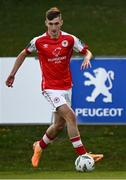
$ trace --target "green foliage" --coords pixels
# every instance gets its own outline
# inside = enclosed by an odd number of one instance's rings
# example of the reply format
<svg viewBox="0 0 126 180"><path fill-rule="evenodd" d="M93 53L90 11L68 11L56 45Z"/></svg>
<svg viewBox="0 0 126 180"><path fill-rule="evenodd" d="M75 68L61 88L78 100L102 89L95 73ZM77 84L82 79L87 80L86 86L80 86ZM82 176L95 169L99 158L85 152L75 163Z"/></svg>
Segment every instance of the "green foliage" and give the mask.
<svg viewBox="0 0 126 180"><path fill-rule="evenodd" d="M125 55L126 41L123 40L126 39L126 13L125 9L126 5L126 0L108 0L104 1L98 0L77 0L79 1L73 0L70 1L66 0L35 0L37 1L31 0L0 0L0 42L0 56L16 56L29 42L33 37L42 34L46 30L44 22L45 20L45 11L54 6L58 6L61 10L63 14L64 23L63 28L64 31L74 34L79 37L85 42L89 45L89 49L93 52L94 55Z"/></svg>

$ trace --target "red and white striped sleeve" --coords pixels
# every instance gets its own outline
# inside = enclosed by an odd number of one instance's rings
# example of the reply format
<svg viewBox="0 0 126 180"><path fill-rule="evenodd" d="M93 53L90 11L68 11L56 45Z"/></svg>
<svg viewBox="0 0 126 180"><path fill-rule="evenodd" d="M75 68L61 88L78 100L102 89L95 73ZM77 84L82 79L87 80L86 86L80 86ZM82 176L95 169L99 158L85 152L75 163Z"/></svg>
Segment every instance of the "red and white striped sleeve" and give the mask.
<svg viewBox="0 0 126 180"><path fill-rule="evenodd" d="M79 39L77 37L73 36L74 40L74 44L73 48L75 51L80 53L84 55L86 54L88 47L88 45L84 43Z"/></svg>
<svg viewBox="0 0 126 180"><path fill-rule="evenodd" d="M36 51L37 49L36 48L35 41L36 43L36 38L33 38L30 42L26 47L25 49L28 54L32 54L31 53Z"/></svg>

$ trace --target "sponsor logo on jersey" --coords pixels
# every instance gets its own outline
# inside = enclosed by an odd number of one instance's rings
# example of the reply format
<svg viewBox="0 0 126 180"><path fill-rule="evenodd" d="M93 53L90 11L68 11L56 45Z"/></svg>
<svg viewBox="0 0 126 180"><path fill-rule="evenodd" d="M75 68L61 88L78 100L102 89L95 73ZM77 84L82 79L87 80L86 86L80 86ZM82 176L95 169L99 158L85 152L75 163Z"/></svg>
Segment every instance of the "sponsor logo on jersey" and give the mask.
<svg viewBox="0 0 126 180"><path fill-rule="evenodd" d="M55 48L52 52L52 54L56 57L58 57L59 56L61 51L61 47L59 47Z"/></svg>
<svg viewBox="0 0 126 180"><path fill-rule="evenodd" d="M57 63L57 64L62 62L62 60L64 60L68 57L64 56L59 56L61 53L61 49L63 48L60 47L55 48L52 52L52 54L56 57L50 58L48 58L48 61L51 62Z"/></svg>
<svg viewBox="0 0 126 180"><path fill-rule="evenodd" d="M66 56L62 56L62 57L48 58L49 63L50 62L53 62L57 64L61 63L61 62L67 58Z"/></svg>

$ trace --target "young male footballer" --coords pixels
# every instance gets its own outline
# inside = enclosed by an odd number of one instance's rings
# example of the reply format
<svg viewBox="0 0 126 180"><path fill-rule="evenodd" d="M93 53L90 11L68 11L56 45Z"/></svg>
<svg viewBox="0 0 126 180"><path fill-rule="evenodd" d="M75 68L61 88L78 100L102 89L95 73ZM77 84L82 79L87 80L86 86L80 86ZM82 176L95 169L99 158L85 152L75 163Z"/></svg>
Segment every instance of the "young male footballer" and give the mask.
<svg viewBox="0 0 126 180"><path fill-rule="evenodd" d="M54 122L49 127L46 131L42 138L34 143L33 146L34 152L31 160L33 167L38 167L41 155L45 148L47 148L48 144L55 139L60 131L67 125L67 132L74 149L78 155L87 154L91 156L97 162L103 158L103 154L92 154L87 151L82 142L81 139L77 124L77 120L74 112L71 107L71 95L72 81L70 69L70 60L74 50L84 55L84 60L81 65L81 69L91 67L90 61L92 57L92 53L88 50L88 46L86 44L82 44L80 40L75 36L65 32L61 31L61 29L63 22L62 16L60 11L57 7L53 7L46 12L45 24L48 30L43 34L37 37L33 38L25 49L21 51L17 58L13 68L11 72L6 81L6 85L9 87L12 87L14 82L15 76L18 70L24 61L26 56L31 53L35 51L37 52L38 57L42 73L42 81L41 85L42 89L42 94L52 106L52 110L54 115Z"/></svg>

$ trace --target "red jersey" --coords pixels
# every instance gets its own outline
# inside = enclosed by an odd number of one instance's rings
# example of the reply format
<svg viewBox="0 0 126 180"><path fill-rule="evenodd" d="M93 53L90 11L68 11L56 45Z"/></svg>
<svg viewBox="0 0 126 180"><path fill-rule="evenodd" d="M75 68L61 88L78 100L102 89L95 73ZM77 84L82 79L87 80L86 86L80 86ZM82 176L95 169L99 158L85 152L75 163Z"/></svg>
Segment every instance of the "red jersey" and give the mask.
<svg viewBox="0 0 126 180"><path fill-rule="evenodd" d="M61 30L60 35L57 39L52 39L47 32L40 36L33 38L30 43L26 48L27 53L30 53L34 51L37 51L38 57L39 60L42 73L42 89L52 89L63 90L70 89L72 85L72 79L70 69L70 61L73 51L74 50L83 54L86 54L87 46L87 45L81 43L81 41L76 37L70 34L69 34L62 31Z"/></svg>

